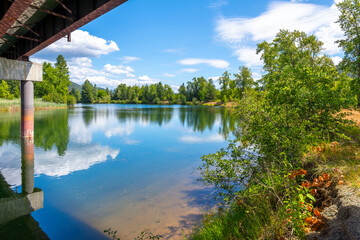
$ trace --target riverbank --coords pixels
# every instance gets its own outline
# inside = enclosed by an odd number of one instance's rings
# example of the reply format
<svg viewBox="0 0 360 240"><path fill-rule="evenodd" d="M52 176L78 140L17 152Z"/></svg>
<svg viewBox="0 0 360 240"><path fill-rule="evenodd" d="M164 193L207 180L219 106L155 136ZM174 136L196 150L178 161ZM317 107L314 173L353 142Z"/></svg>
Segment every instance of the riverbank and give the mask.
<svg viewBox="0 0 360 240"><path fill-rule="evenodd" d="M20 111L21 109L21 100L19 99L7 100L9 99L0 99L0 111ZM62 108L66 108L69 107L65 104L61 104L49 102L46 102L41 99L34 99L34 104L35 110L57 109Z"/></svg>
<svg viewBox="0 0 360 240"><path fill-rule="evenodd" d="M324 142L307 150L301 159L301 167L288 172L269 172L269 176L265 173L246 187L247 189L238 193L236 198L225 208L220 208L204 215L202 226L195 229L189 238L193 240L202 239L268 239L276 236L276 239L316 239L321 240L340 239L339 235L348 239L359 239L360 235L360 156L360 112L353 109L346 119L350 119L357 124L344 124L341 131L346 136L335 142ZM266 181L272 181L272 190L265 187ZM295 233L294 229L300 230ZM294 221L300 219L298 223Z"/></svg>
<svg viewBox="0 0 360 240"><path fill-rule="evenodd" d="M19 99L7 100L9 99L0 99L0 111L20 111L21 109L21 100ZM67 108L69 107L65 104L56 103L50 102L46 102L41 99L34 99L35 110L60 109L58 108ZM229 102L225 103L218 101L214 101L212 102L199 102L195 103L191 102L187 102L183 105L196 106L217 106L229 108L233 108L237 106L237 102ZM146 105L148 104L137 102L138 103L118 102L98 102L92 104L142 104ZM171 104L170 102L166 101L162 101L157 104L154 105L178 105L176 104Z"/></svg>

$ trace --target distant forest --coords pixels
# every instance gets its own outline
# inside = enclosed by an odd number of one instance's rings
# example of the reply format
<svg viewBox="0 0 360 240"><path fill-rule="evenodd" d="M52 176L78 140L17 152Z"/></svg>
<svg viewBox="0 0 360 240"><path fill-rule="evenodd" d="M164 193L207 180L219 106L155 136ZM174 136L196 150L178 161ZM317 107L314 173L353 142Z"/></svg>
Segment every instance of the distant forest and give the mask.
<svg viewBox="0 0 360 240"><path fill-rule="evenodd" d="M213 80L202 77L195 77L190 81L180 86L177 93L167 84L158 83L154 84L137 86L139 85L130 86L123 84L118 85L114 90L111 90L98 87L87 80L81 85L71 82L67 62L63 56L59 55L54 66L50 63L44 62L43 67L43 82L34 82L34 93L36 98L41 98L45 101L59 103L66 103L70 105L77 103L134 103L138 104L142 103L151 104L198 104L206 102L220 101L225 103L229 101L233 101L241 98L245 90L251 88L258 88L252 77L250 69L246 67L239 67L239 74L232 74L225 72L219 79L220 89L216 89L215 85ZM20 98L20 82L16 81L3 81L0 82L0 98L11 99Z"/></svg>

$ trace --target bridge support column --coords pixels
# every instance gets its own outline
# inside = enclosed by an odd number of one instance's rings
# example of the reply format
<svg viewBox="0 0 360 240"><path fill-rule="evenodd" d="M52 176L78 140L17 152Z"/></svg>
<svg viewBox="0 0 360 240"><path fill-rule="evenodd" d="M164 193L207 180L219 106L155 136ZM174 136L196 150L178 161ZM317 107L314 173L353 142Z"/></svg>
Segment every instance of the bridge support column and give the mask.
<svg viewBox="0 0 360 240"><path fill-rule="evenodd" d="M34 190L34 85L33 81L42 81L42 66L43 65L26 61L8 60L10 59L0 58L0 79L7 80L14 80L21 81L21 85L20 89L21 93L21 150L22 172L22 193L32 194Z"/></svg>
<svg viewBox="0 0 360 240"><path fill-rule="evenodd" d="M22 138L21 141L21 167L22 189L22 193L24 193L28 194L33 193L34 189L34 145L33 138Z"/></svg>
<svg viewBox="0 0 360 240"><path fill-rule="evenodd" d="M34 134L34 89L33 82L31 81L21 81L21 89L20 87L21 95L21 137L24 138L33 138Z"/></svg>

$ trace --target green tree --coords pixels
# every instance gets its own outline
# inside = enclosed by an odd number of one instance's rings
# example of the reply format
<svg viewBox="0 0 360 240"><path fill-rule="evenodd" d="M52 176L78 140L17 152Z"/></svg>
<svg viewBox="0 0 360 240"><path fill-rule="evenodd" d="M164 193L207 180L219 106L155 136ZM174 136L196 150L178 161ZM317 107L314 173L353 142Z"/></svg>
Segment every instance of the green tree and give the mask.
<svg viewBox="0 0 360 240"><path fill-rule="evenodd" d="M83 103L92 103L95 99L93 93L93 86L90 82L89 80L86 80L82 87L81 98Z"/></svg>
<svg viewBox="0 0 360 240"><path fill-rule="evenodd" d="M80 89L76 89L75 95L74 95L76 99L76 102L81 102L81 94L79 90Z"/></svg>
<svg viewBox="0 0 360 240"><path fill-rule="evenodd" d="M156 87L157 95L161 101L165 100L165 91L163 86L161 82L160 81L157 85L156 83Z"/></svg>
<svg viewBox="0 0 360 240"><path fill-rule="evenodd" d="M9 88L7 82L3 80L2 80L0 84L0 98L11 99L15 98L14 97L12 94L10 94Z"/></svg>
<svg viewBox="0 0 360 240"><path fill-rule="evenodd" d="M97 95L99 100L103 99L104 97L108 95L106 91L102 89L100 89L99 91L98 89Z"/></svg>
<svg viewBox="0 0 360 240"><path fill-rule="evenodd" d="M339 74L331 59L327 56L321 54L322 47L323 43L319 41L312 35L308 36L303 32L296 31L292 32L281 30L277 35L274 41L271 43L264 42L258 45L257 53L262 53L261 59L264 61L264 70L268 73L263 77L266 93L266 98L270 104L278 106L301 119L308 129L326 129L331 128L333 116L343 108L349 105L353 100L350 96L349 78L344 74Z"/></svg>
<svg viewBox="0 0 360 240"><path fill-rule="evenodd" d="M158 98L157 93L157 89L155 84L151 84L149 88L149 93L147 97L147 102L152 103L156 103L154 102L156 98ZM159 103L160 99L156 99L158 100L157 103L158 101Z"/></svg>
<svg viewBox="0 0 360 240"><path fill-rule="evenodd" d="M9 91L11 95L12 95L16 98L20 98L20 81L17 81L10 80L6 81L9 87Z"/></svg>
<svg viewBox="0 0 360 240"><path fill-rule="evenodd" d="M63 56L64 55L58 55L57 59L56 60L55 66L59 71L59 72L65 79L66 77L68 81L69 79L69 72L66 60L65 59Z"/></svg>
<svg viewBox="0 0 360 240"><path fill-rule="evenodd" d="M183 95L184 96L188 95L187 94L186 92L186 88L184 84L185 83L181 84L181 86L179 88L179 94Z"/></svg>
<svg viewBox="0 0 360 240"><path fill-rule="evenodd" d="M234 80L236 84L236 92L235 94L236 98L241 99L243 96L244 92L248 89L252 88L254 85L254 79L252 78L252 74L249 68L243 66L239 68L239 72L238 74L234 74L235 78Z"/></svg>
<svg viewBox="0 0 360 240"><path fill-rule="evenodd" d="M206 99L207 91L207 80L203 77L201 77L196 79L197 81L196 90L196 94L195 96L198 100L203 101Z"/></svg>
<svg viewBox="0 0 360 240"><path fill-rule="evenodd" d="M55 81L54 81L56 92L60 95L61 101L65 103L68 95L68 86L70 86L71 85L68 67L67 68L67 63L65 59L62 55L59 55L56 60L55 67L56 71L55 71L58 76L56 83Z"/></svg>
<svg viewBox="0 0 360 240"><path fill-rule="evenodd" d="M164 86L165 96L165 100L170 101L168 102L173 102L175 97L174 93L172 89L169 85L165 84Z"/></svg>
<svg viewBox="0 0 360 240"><path fill-rule="evenodd" d="M51 63L43 62L43 82L36 82L34 86L34 91L35 97L42 98L46 101L52 102L63 103L67 103L67 97L69 94L68 87L71 83L69 79L69 73L66 61L65 60L62 55L59 55L55 64L55 67L52 66Z"/></svg>
<svg viewBox="0 0 360 240"><path fill-rule="evenodd" d="M216 89L212 79L209 79L209 80L206 87L206 101L212 101L216 99Z"/></svg>
<svg viewBox="0 0 360 240"><path fill-rule="evenodd" d="M341 136L338 129L342 120L339 112L353 103L355 99L351 98L350 79L345 73L339 73L333 62L329 57L322 54L322 43L313 36L298 31L290 32L282 29L272 42L263 42L258 45L257 52L261 54L261 58L264 62L264 69L266 73L263 77L264 91L259 92L251 89L244 92L241 106L238 110L242 117L241 132L238 136L238 142L230 143L227 149L223 149L214 154L203 156L202 178L205 183L218 186L221 190L223 200L228 201L233 195L239 185L251 182L262 185L266 192L272 192L275 176L284 176L292 169L298 167L301 163L301 156L310 146L317 145L324 140L329 141L338 140ZM251 146L251 152L246 148ZM283 182L277 182L278 186Z"/></svg>
<svg viewBox="0 0 360 240"><path fill-rule="evenodd" d="M223 74L219 79L219 81L221 89L221 98L224 103L226 103L229 98L229 85L231 80L230 77L230 73L227 71L223 73Z"/></svg>
<svg viewBox="0 0 360 240"><path fill-rule="evenodd" d="M357 106L360 107L360 19L360 0L345 0L336 4L340 12L341 13L337 22L339 23L342 30L344 31L345 39L337 41L337 42L344 52L344 57L340 64L340 67L342 70L349 71L354 77L352 84L352 88L357 97Z"/></svg>

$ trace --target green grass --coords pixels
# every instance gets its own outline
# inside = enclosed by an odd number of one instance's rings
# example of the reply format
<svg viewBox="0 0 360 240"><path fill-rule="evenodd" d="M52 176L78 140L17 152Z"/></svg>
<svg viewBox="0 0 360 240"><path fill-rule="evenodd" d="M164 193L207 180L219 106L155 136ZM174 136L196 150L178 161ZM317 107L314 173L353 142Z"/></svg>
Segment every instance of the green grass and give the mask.
<svg viewBox="0 0 360 240"><path fill-rule="evenodd" d="M0 111L19 111L21 108L21 100L19 99L7 100L9 99L0 99ZM41 99L34 99L34 103L35 109L43 109L62 108L67 108L67 106L66 104L62 104L49 102L45 102Z"/></svg>
<svg viewBox="0 0 360 240"><path fill-rule="evenodd" d="M227 240L244 239L277 239L288 235L286 224L288 219L283 206L268 194L271 193L253 184L248 185L248 192L242 192L239 196L241 200L235 200L230 208L219 212L215 211L211 213L205 214L201 226L195 229L188 239L195 240L208 240L223 239ZM308 171L308 177L315 177L320 176L324 173L329 173L332 181L337 185L339 179L343 179L345 185L360 188L360 128L354 125L343 125L342 132L348 137L339 142L324 143L311 149L304 155L303 164L304 168ZM274 188L280 197L286 192L285 186L275 182ZM280 177L282 177L274 172L272 178ZM305 237L300 235L298 239L302 239ZM265 175L259 178L265 179ZM284 206L287 212L288 206ZM293 195L289 197L296 199ZM322 202L317 202L318 205Z"/></svg>

